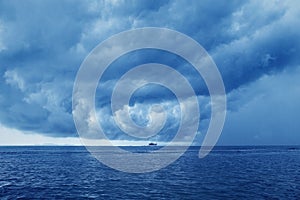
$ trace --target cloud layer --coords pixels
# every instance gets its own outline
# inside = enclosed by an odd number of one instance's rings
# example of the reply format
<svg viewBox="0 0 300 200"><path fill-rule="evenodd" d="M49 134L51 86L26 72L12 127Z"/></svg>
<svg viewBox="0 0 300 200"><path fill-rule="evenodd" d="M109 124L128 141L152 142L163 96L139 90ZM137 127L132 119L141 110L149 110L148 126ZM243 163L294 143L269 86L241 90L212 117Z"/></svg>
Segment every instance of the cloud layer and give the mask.
<svg viewBox="0 0 300 200"><path fill-rule="evenodd" d="M299 27L300 3L296 1L220 1L213 5L208 1L158 1L140 1L70 1L28 1L24 2L14 1L0 1L0 124L24 131L35 132L57 137L77 136L72 116L72 92L74 79L82 61L95 46L113 34L126 30L141 27L154 26L170 28L188 35L201 44L210 54L216 63L222 75L228 96L228 119L220 142L225 144L236 143L269 143L274 137L278 143L286 130L293 135L287 135L285 144L300 138L296 134L300 129L296 121L298 107L296 102L299 92L296 86L299 73L300 31ZM157 62L174 67L188 79L195 90L200 102L201 120L199 127L199 139L205 134L210 116L210 104L207 89L204 82L190 65L180 58L165 52L150 50L134 52L119 59L108 69L99 85L96 100L98 120L103 126L110 139L133 139L125 134L121 134L111 115L122 116L122 109L117 113L111 113L109 98L118 78L133 66L149 62ZM130 103L133 120L141 125L146 125L151 120L144 115L149 113L149 107L154 103L163 104L168 113L166 125L159 136L159 140L169 141L177 127L180 116L176 99L171 93L156 86L149 86L142 89L134 95ZM269 116L270 111L277 109L280 117ZM249 131L252 127L256 127L254 132ZM266 121L260 126L260 120ZM279 119L283 124L278 124Z"/></svg>

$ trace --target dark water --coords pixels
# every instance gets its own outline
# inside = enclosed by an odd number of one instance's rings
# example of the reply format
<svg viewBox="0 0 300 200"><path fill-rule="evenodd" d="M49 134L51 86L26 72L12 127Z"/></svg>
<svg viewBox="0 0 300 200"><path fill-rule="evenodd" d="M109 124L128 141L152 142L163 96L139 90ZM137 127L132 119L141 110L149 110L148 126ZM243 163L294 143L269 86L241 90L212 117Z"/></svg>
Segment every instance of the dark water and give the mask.
<svg viewBox="0 0 300 200"><path fill-rule="evenodd" d="M272 147L215 147L213 152L203 159L198 159L198 147L192 147L177 161L167 167L156 172L141 174L130 174L110 169L99 162L88 153L84 147L0 147L0 199L35 199L84 199L89 198L94 199L300 199L300 147ZM147 147L130 147L134 151L141 151Z"/></svg>

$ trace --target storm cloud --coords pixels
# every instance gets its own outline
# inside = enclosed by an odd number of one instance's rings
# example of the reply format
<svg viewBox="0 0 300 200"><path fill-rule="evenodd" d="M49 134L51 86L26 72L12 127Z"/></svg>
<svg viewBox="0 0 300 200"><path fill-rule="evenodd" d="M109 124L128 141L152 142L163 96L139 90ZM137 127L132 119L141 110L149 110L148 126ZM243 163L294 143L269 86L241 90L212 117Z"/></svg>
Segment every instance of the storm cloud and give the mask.
<svg viewBox="0 0 300 200"><path fill-rule="evenodd" d="M295 136L300 127L295 125L297 116L296 111L299 107L295 100L300 94L296 86L299 75L300 29L300 3L296 1L226 1L221 0L216 3L209 1L123 1L55 1L27 1L0 1L0 123L8 127L34 132L56 137L77 136L72 115L72 90L77 71L84 59L93 48L108 37L121 31L150 26L170 28L181 32L193 38L205 48L214 60L223 78L228 98L228 116L220 143L225 144L238 143L244 139L244 143L270 143L271 138L263 135L271 132L280 141L279 135L287 129L283 127L293 127L294 135L290 137L293 141L300 136ZM116 81L131 67L121 69L120 66L133 66L149 62L159 62L173 67L186 76L195 90L200 103L201 119L198 138L204 136L210 117L210 101L208 92L204 82L190 65L181 58L168 53L151 50L134 52L119 59L108 70L99 84L96 100L98 120L103 126L110 139L134 139L124 134L118 134L120 130L116 126L109 106L109 97ZM166 125L159 136L159 140L168 141L177 127L180 116L178 112L178 103L173 94L155 86L148 86L136 93L131 102L133 120L138 124L145 125L148 121L149 106L154 103L161 103L169 113ZM281 118L270 117L266 113L281 105L286 108L277 112ZM261 118L267 122L262 128L257 125ZM258 131L254 133L249 131L249 126L256 127ZM282 127L273 126L278 120L282 121ZM290 80L295 80L295 83L288 84ZM285 88L290 91L285 93ZM293 90L289 90L291 84Z"/></svg>

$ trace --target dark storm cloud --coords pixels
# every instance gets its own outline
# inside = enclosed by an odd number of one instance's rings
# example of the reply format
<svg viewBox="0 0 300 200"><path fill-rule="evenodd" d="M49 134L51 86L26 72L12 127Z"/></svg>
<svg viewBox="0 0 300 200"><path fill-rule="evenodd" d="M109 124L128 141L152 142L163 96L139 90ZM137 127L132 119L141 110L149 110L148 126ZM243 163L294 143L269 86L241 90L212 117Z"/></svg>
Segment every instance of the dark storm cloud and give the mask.
<svg viewBox="0 0 300 200"><path fill-rule="evenodd" d="M299 3L295 1L219 1L213 4L209 1L155 1L75 1L21 1L0 1L0 122L5 125L19 129L48 134L54 136L76 136L72 116L71 103L73 82L80 64L87 55L97 44L113 34L133 28L149 26L154 26L171 28L184 33L198 41L210 54L215 61L222 75L228 96L230 112L238 111L246 102L244 95L252 99L253 95L241 91L264 76L273 76L287 69L293 69L299 62L300 33L299 24ZM153 52L152 56L141 53L136 56L132 55L129 59L131 63L136 63L156 60L174 67L187 76L202 101L201 106L201 117L205 121L201 124L208 124L204 119L209 119L209 101L207 90L204 83L193 70L187 70L189 67L179 59ZM112 134L111 138L119 138L114 134L116 129L112 126L109 109L105 109L110 103L102 97L109 97L113 85L122 74L117 65L110 70L100 86L102 96L98 97L99 115L108 116L102 123L106 126L107 132ZM156 92L149 87L140 94L149 96L144 98L136 97L136 104L150 104L158 101L162 101L170 106L176 103L171 95L163 96L163 91ZM176 126L177 118L170 116L166 129L166 133ZM133 116L136 121L146 122L138 114ZM144 110L140 113L148 113Z"/></svg>
<svg viewBox="0 0 300 200"><path fill-rule="evenodd" d="M238 110L228 111L227 116L227 121L224 128L223 133L218 144L233 145L251 145L255 144L262 145L295 145L299 144L300 138L299 129L300 131L300 125L298 121L300 117L300 104L298 103L300 96L299 83L300 85L300 66L296 68L292 68L283 71L283 73L265 76L261 77L258 81L251 83L248 87L237 90L229 95L229 98L235 98L234 104L239 106Z"/></svg>

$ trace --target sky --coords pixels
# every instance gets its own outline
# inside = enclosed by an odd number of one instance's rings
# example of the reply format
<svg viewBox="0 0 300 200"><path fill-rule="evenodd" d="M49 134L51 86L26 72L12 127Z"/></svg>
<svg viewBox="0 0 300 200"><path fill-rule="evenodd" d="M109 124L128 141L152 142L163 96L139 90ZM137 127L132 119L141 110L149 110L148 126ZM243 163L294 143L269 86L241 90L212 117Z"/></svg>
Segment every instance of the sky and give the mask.
<svg viewBox="0 0 300 200"><path fill-rule="evenodd" d="M0 0L0 145L40 145L45 144L80 145L72 114L72 91L77 72L86 56L101 42L113 35L123 31L146 27L159 27L172 29L184 33L202 45L215 62L223 79L227 98L227 114L225 124L217 145L273 145L282 144L289 145L300 144L300 86L300 2L291 0L276 1L272 0L235 1L219 0L214 3L207 0L200 1L196 0L162 1L145 0L125 1L119 0L103 1L60 1L56 0L32 1ZM97 123L101 124L107 137L118 145L139 144L144 142L122 132L114 121L113 114L119 119L123 117L124 109L113 113L109 103L113 88L124 72L139 64L150 62L158 62L172 67L187 77L196 93L200 110L200 122L194 144L200 145L205 135L210 121L211 109L209 94L204 82L187 62L180 57L167 52L151 49L145 49L122 56L109 67L101 79L97 88L96 100ZM160 104L167 112L167 119L164 127L158 135L148 139L158 141L162 143L171 141L179 125L180 113L179 105L173 93L162 86L150 84L136 91L125 109L130 108L130 115L136 124L146 126L151 120L148 115L152 104ZM192 109L188 114L194 116ZM87 134L86 139L93 140Z"/></svg>

